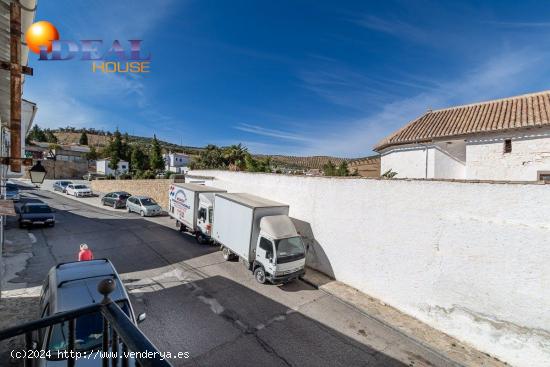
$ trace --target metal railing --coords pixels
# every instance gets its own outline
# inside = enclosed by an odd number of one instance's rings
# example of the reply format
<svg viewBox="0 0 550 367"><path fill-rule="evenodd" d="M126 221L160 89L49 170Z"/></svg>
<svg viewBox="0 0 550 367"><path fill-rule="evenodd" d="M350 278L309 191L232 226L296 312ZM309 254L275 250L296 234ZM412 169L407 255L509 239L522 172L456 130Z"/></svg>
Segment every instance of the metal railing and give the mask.
<svg viewBox="0 0 550 367"><path fill-rule="evenodd" d="M37 350L33 339L34 333L42 329L68 321L68 348L62 355L66 356L67 366L74 367L78 354L75 349L76 329L76 319L81 316L97 312L102 315L103 325L101 356L98 360L98 365L105 367L129 367L131 359L138 367L173 367L170 363L162 357L161 353L138 328L119 306L108 297L114 291L116 284L112 279L105 279L98 284L98 291L104 297L101 303L88 306L74 310L63 312L31 322L0 331L0 341L21 335L25 335L25 351ZM37 359L37 354L24 353L24 367L32 367Z"/></svg>

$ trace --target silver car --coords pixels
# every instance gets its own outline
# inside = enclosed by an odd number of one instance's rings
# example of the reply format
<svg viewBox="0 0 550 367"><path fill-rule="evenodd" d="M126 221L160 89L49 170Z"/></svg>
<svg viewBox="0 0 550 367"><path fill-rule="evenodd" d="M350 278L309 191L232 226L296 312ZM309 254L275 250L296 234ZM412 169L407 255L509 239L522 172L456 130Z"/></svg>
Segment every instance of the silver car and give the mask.
<svg viewBox="0 0 550 367"><path fill-rule="evenodd" d="M163 214L162 208L151 198L146 196L130 196L126 201L126 206L128 213L134 212L139 213L142 217L149 216L155 216Z"/></svg>
<svg viewBox="0 0 550 367"><path fill-rule="evenodd" d="M106 259L97 260L63 263L51 268L43 284L39 304L40 318L52 316L58 313L77 309L102 302L103 297L97 290L98 283L105 279L112 279L116 284L115 291L108 296L118 305L135 325L145 319L145 313L136 317L129 298L116 270L110 261ZM39 330L37 344L38 349L49 352L45 358L40 358L37 362L39 367L67 366L67 361L58 357L68 349L68 321ZM75 350L84 354L92 353L102 349L103 319L99 312L79 316L76 320L76 333ZM76 362L78 366L102 366L102 362L99 358L95 359L88 359L84 357ZM133 359L129 366L135 366Z"/></svg>

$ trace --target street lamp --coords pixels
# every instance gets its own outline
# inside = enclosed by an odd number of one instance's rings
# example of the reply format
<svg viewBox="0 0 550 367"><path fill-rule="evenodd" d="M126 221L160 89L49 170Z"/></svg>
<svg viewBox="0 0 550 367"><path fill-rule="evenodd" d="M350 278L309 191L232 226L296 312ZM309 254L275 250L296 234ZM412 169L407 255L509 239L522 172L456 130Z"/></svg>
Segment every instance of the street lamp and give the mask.
<svg viewBox="0 0 550 367"><path fill-rule="evenodd" d="M31 182L35 184L42 184L45 178L46 174L46 169L42 166L41 161L38 161L29 171Z"/></svg>

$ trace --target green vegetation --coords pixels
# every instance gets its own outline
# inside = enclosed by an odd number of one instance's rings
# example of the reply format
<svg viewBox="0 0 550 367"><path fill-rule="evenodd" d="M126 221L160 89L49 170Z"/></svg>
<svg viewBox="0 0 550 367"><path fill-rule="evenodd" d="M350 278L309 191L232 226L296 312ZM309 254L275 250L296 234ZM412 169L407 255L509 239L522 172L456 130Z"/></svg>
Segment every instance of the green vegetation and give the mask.
<svg viewBox="0 0 550 367"><path fill-rule="evenodd" d="M190 164L190 169L226 169L236 171L263 172L271 172L271 162L269 157L257 159L252 156L248 151L248 149L241 144L225 147L218 147L214 145L209 145L202 151L198 155Z"/></svg>
<svg viewBox="0 0 550 367"><path fill-rule="evenodd" d="M82 145L88 145L88 137L86 132L84 130L81 134L79 141L79 144Z"/></svg>
<svg viewBox="0 0 550 367"><path fill-rule="evenodd" d="M347 161L343 161L337 166L330 161L330 160L325 164L323 166L323 172L325 176L349 176L356 175L356 171L352 174L350 174L348 167Z"/></svg>

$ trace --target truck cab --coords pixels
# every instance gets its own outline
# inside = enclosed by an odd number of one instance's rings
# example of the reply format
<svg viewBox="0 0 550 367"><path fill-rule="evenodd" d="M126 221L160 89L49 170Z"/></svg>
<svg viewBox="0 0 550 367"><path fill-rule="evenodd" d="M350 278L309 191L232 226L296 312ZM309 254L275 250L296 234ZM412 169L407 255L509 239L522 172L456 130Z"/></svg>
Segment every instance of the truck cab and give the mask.
<svg viewBox="0 0 550 367"><path fill-rule="evenodd" d="M213 205L214 195L211 193L200 193L199 196L199 202L197 216L197 225L198 229L205 237L210 238L212 229L213 217Z"/></svg>
<svg viewBox="0 0 550 367"><path fill-rule="evenodd" d="M260 233L258 237L253 266L254 276L259 283L264 283L268 281L272 283L286 283L303 275L305 271L305 259L306 251L301 237L297 232L292 222L288 216L284 215L262 217L260 221Z"/></svg>

